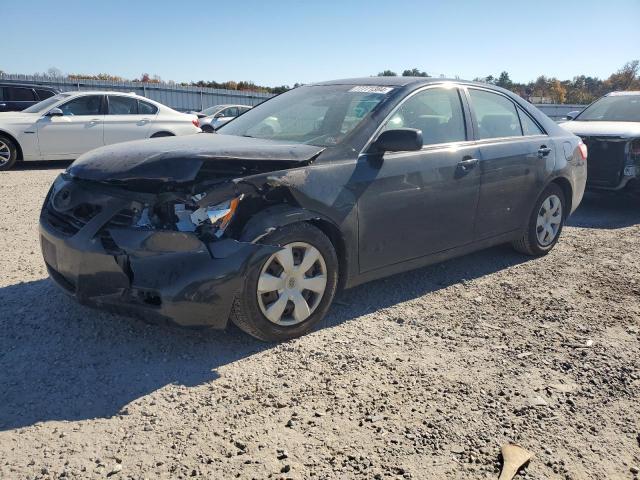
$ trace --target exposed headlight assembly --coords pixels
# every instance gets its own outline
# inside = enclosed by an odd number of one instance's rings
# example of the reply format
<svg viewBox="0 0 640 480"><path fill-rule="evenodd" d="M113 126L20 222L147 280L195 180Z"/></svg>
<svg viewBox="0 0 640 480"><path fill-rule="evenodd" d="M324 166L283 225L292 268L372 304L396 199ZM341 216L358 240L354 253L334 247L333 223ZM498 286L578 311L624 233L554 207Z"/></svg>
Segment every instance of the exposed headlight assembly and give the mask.
<svg viewBox="0 0 640 480"><path fill-rule="evenodd" d="M214 205L191 210L184 204L174 204L174 210L175 214L178 219L176 226L180 231L194 231L201 226L209 226L213 229L212 233L217 237L223 236L222 235L230 223L237 209L239 202L243 199L243 194L227 201Z"/></svg>

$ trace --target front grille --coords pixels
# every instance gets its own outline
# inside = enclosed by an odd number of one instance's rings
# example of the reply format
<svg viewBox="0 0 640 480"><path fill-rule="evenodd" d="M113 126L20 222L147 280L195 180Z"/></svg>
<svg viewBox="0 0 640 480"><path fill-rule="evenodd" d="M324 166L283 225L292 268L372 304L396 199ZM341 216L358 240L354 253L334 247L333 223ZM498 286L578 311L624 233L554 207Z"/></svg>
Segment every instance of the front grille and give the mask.
<svg viewBox="0 0 640 480"><path fill-rule="evenodd" d="M587 169L588 167L588 183L598 186L615 187L618 185L621 179L626 159L626 148L627 142L619 137L593 136L583 136L582 139L588 148Z"/></svg>
<svg viewBox="0 0 640 480"><path fill-rule="evenodd" d="M116 227L124 228L131 227L134 221L136 214L132 209L123 209L116 214L107 224L107 227Z"/></svg>
<svg viewBox="0 0 640 480"><path fill-rule="evenodd" d="M97 234L97 237L100 241L102 246L107 253L114 255L119 255L125 252L121 249L117 244L109 232L109 228L128 228L133 226L136 218L136 212L133 210L128 208L121 210L110 219Z"/></svg>
<svg viewBox="0 0 640 480"><path fill-rule="evenodd" d="M79 232L85 225L101 211L100 206L83 203L69 210L62 212L55 209L49 200L47 203L43 213L48 223L57 231L66 236L72 236Z"/></svg>

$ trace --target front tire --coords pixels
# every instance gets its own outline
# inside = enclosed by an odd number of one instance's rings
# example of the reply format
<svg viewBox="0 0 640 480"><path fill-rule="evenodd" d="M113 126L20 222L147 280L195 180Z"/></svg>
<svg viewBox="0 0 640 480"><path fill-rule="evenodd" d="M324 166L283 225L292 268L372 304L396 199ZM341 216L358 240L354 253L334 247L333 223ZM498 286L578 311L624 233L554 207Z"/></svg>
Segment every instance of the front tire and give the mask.
<svg viewBox="0 0 640 480"><path fill-rule="evenodd" d="M564 193L560 187L556 184L552 182L543 192L537 200L528 223L527 230L523 233L522 237L512 243L514 249L522 253L533 256L538 256L545 255L552 250L559 238L566 218L565 200Z"/></svg>
<svg viewBox="0 0 640 480"><path fill-rule="evenodd" d="M10 169L17 163L18 155L17 148L13 141L5 136L0 135L0 171L5 171Z"/></svg>
<svg viewBox="0 0 640 480"><path fill-rule="evenodd" d="M251 269L246 277L243 290L235 299L231 319L241 330L261 340L268 341L283 341L300 336L310 331L327 313L336 292L338 276L338 262L335 250L330 240L322 231L307 223L301 223L283 227L266 238L261 242L284 247L259 265Z"/></svg>

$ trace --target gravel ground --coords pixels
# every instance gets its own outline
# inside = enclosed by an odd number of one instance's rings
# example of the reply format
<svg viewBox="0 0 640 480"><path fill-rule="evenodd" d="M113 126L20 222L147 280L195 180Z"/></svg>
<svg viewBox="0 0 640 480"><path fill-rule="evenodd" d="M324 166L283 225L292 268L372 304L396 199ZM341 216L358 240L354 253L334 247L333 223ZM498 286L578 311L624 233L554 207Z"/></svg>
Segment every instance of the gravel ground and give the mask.
<svg viewBox="0 0 640 480"><path fill-rule="evenodd" d="M640 201L626 197L589 196L572 219L556 249L545 258L529 259L503 246L342 292L322 328L303 338L280 345L260 343L231 328L227 332L193 331L152 325L75 305L47 280L37 240L37 219L41 201L60 167L38 165L0 175L0 239L6 250L0 259L0 473L2 478L356 478L498 478L499 447L514 440L536 455L519 479L637 479L640 456Z"/></svg>

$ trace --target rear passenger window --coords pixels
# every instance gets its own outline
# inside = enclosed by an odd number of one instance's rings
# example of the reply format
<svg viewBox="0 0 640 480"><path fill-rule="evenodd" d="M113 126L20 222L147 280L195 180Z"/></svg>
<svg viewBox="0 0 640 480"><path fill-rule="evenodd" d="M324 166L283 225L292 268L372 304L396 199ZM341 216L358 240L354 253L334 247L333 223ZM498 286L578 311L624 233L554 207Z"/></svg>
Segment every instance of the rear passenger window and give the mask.
<svg viewBox="0 0 640 480"><path fill-rule="evenodd" d="M134 115L138 114L138 106L137 99L128 97L114 96L108 96L109 106L108 114L112 115Z"/></svg>
<svg viewBox="0 0 640 480"><path fill-rule="evenodd" d="M544 135L544 132L540 128L525 112L518 108L518 112L520 117L523 133L525 136L534 135Z"/></svg>
<svg viewBox="0 0 640 480"><path fill-rule="evenodd" d="M461 102L457 88L431 88L415 94L402 104L386 124L385 130L404 128L414 128L422 131L424 145L454 142L467 140Z"/></svg>
<svg viewBox="0 0 640 480"><path fill-rule="evenodd" d="M476 129L480 139L522 136L522 132L518 115L514 104L504 96L483 90L469 89L471 104L475 114L476 120Z"/></svg>
<svg viewBox="0 0 640 480"><path fill-rule="evenodd" d="M55 93L51 91L47 90L40 89L36 89L36 92L40 100L43 100L51 97L55 95Z"/></svg>
<svg viewBox="0 0 640 480"><path fill-rule="evenodd" d="M143 101L138 100L138 104L139 114L144 115L152 115L156 113L157 113L157 107L153 105Z"/></svg>
<svg viewBox="0 0 640 480"><path fill-rule="evenodd" d="M36 101L33 90L29 88L13 87L8 87L6 88L8 96L7 100L14 101Z"/></svg>

